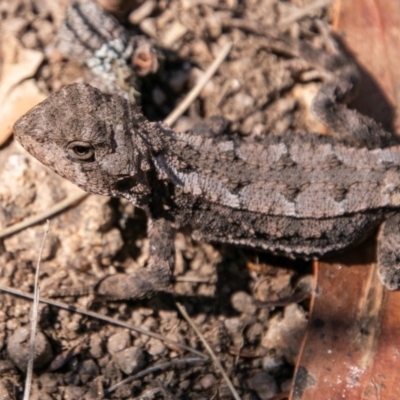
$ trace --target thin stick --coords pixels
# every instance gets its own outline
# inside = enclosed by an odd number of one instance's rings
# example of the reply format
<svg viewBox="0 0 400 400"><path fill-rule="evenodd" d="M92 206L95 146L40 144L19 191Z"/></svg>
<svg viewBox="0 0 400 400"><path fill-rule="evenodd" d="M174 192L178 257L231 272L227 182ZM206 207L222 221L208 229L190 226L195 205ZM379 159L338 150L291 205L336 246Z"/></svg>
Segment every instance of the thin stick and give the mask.
<svg viewBox="0 0 400 400"><path fill-rule="evenodd" d="M80 191L73 195L69 196L65 199L51 207L47 210L41 213L32 216L27 218L20 222L10 226L1 231L0 232L0 238L6 237L16 233L26 228L41 222L59 213L65 209L70 207L86 198L90 194L82 191Z"/></svg>
<svg viewBox="0 0 400 400"><path fill-rule="evenodd" d="M201 78L193 89L188 93L184 99L169 115L163 122L171 127L176 121L187 109L190 105L197 97L218 69L229 53L232 47L232 43L227 43L221 50L219 54L213 62L208 68L205 73Z"/></svg>
<svg viewBox="0 0 400 400"><path fill-rule="evenodd" d="M167 338L163 336L145 329L133 326L122 321L117 320L100 314L71 306L65 303L41 298L38 300L43 303L73 312L74 312L93 318L132 330L145 335L152 337L169 344L179 347L205 359L209 359L204 354L190 347L180 343ZM13 288L5 287L0 285L0 290L10 294L16 295L23 298L29 299L33 300L33 295L23 292Z"/></svg>
<svg viewBox="0 0 400 400"><path fill-rule="evenodd" d="M200 331L191 319L183 305L177 302L176 301L176 306L182 315L188 323L198 336L204 345L207 351L210 355L215 364L216 365L232 393L233 397L237 400L241 400L240 397L227 374L224 369L222 365L216 356L214 352Z"/></svg>
<svg viewBox="0 0 400 400"><path fill-rule="evenodd" d="M34 359L35 347L35 343L37 327L37 323L39 300L40 295L39 278L39 273L40 267L44 246L49 230L49 220L47 220L45 230L41 244L37 263L35 275L34 292L32 308L30 330L30 336L29 357L28 361L27 374L25 382L25 386L23 400L29 400L32 379Z"/></svg>
<svg viewBox="0 0 400 400"><path fill-rule="evenodd" d="M164 363L153 366L146 369L132 376L127 378L111 387L105 391L105 395L108 395L120 387L133 381L144 377L146 375L161 371L173 367L181 365L192 364L204 363L208 361L203 358L189 358L185 359L182 359Z"/></svg>

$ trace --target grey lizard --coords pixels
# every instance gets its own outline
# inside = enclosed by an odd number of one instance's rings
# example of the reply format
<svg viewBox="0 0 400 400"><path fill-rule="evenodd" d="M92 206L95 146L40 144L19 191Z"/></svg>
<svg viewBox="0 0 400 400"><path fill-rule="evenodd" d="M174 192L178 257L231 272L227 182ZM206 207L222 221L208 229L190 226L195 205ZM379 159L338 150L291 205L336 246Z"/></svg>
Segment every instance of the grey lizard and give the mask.
<svg viewBox="0 0 400 400"><path fill-rule="evenodd" d="M197 240L238 245L295 257L314 259L342 250L361 241L379 227L378 244L379 277L384 285L391 290L400 288L400 145L396 136L384 130L371 119L347 108L345 104L358 82L357 69L341 53L327 54L300 42L295 48L292 43L287 48L324 70L327 79L313 102L313 112L331 129L331 136L305 133L286 134L279 137L268 137L261 143L240 141L210 132L203 136L195 132L177 133L161 123L149 123L138 108L119 96L106 94L86 84L75 84L65 87L34 108L16 122L14 129L15 137L29 152L44 164L87 191L110 196L124 197L147 212L150 255L148 266L132 275L117 274L103 279L98 288L99 293L120 299L146 297L169 286L174 262L173 240L176 229L188 232Z"/></svg>

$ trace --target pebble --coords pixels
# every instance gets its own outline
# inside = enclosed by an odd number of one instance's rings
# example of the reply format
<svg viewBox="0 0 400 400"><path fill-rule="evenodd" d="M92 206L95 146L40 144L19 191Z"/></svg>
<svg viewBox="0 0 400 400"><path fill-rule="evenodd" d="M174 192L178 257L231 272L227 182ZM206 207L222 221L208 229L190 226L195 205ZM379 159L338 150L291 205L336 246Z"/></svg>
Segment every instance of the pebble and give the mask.
<svg viewBox="0 0 400 400"><path fill-rule="evenodd" d="M148 0L146 1L145 1L138 7L135 10L131 12L128 19L131 24L136 25L138 24L147 17L150 16L153 11L156 7L156 2L153 0Z"/></svg>
<svg viewBox="0 0 400 400"><path fill-rule="evenodd" d="M115 334L109 337L107 344L107 348L110 354L114 355L115 354L127 348L131 343L131 339L130 335L128 331L123 331Z"/></svg>
<svg viewBox="0 0 400 400"><path fill-rule="evenodd" d="M246 337L248 341L248 342L253 343L257 341L262 335L264 331L264 328L262 324L258 322L257 322L249 326L249 327L246 332Z"/></svg>
<svg viewBox="0 0 400 400"><path fill-rule="evenodd" d="M7 349L10 358L21 371L26 371L28 364L29 357L30 333L29 327L19 327L8 340ZM34 367L35 369L44 367L53 357L53 352L49 340L41 331L37 331L35 343L34 362Z"/></svg>
<svg viewBox="0 0 400 400"><path fill-rule="evenodd" d="M241 319L238 317L231 317L233 318L228 318L224 320L224 325L228 332L232 334L232 333L236 333L240 331L243 327L243 323Z"/></svg>
<svg viewBox="0 0 400 400"><path fill-rule="evenodd" d="M96 359L98 359L102 357L104 353L103 348L103 342L101 337L100 334L96 333L90 336L90 348L89 350L91 355Z"/></svg>
<svg viewBox="0 0 400 400"><path fill-rule="evenodd" d="M232 306L236 311L250 315L254 315L257 309L254 303L254 300L252 296L251 297L248 293L241 291L239 291L234 293L231 297L231 304Z"/></svg>
<svg viewBox="0 0 400 400"><path fill-rule="evenodd" d="M74 386L68 386L64 388L63 399L66 400L71 400L82 399L85 393L84 389L82 387Z"/></svg>
<svg viewBox="0 0 400 400"><path fill-rule="evenodd" d="M277 372L280 368L282 368L284 364L284 360L281 356L277 356L277 355L272 353L265 355L262 359L262 367L266 372L273 373Z"/></svg>
<svg viewBox="0 0 400 400"><path fill-rule="evenodd" d="M145 356L144 352L140 349L136 347L130 347L126 349L117 353L113 355L114 360L123 373L127 374L131 374L136 371L140 369L144 366L145 362Z"/></svg>
<svg viewBox="0 0 400 400"><path fill-rule="evenodd" d="M147 342L146 347L147 351L150 355L154 356L158 356L164 353L166 349L166 347L163 342L157 339L153 338L152 338Z"/></svg>
<svg viewBox="0 0 400 400"><path fill-rule="evenodd" d="M272 349L282 356L290 363L294 364L308 323L307 317L305 312L298 304L291 304L285 308L283 316L278 314L270 319L269 327L261 341L262 346L268 349Z"/></svg>
<svg viewBox="0 0 400 400"><path fill-rule="evenodd" d="M261 371L256 374L247 381L248 387L256 392L260 400L268 400L273 398L278 392L278 387L276 382L273 376L268 373L264 371Z"/></svg>
<svg viewBox="0 0 400 400"><path fill-rule="evenodd" d="M200 383L202 387L202 388L206 390L211 388L217 381L216 377L212 374L207 374L201 379Z"/></svg>
<svg viewBox="0 0 400 400"><path fill-rule="evenodd" d="M99 368L95 362L91 359L87 359L82 362L79 367L79 375L81 382L85 384L90 381L91 381L100 374Z"/></svg>

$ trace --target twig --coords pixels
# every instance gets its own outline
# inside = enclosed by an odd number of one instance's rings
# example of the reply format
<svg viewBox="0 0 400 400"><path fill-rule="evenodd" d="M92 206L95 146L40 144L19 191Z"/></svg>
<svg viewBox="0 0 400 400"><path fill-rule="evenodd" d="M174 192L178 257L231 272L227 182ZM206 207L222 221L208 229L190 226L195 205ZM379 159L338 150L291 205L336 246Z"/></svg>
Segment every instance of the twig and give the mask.
<svg viewBox="0 0 400 400"><path fill-rule="evenodd" d="M100 314L95 312L89 311L71 306L65 303L41 298L38 300L43 303L73 312L75 312L89 317L98 319L109 323L115 325L123 327L137 332L157 339L166 343L179 347L205 359L209 358L202 353L190 347L180 343L167 338L163 336L145 329L133 326L122 321L117 320ZM17 289L5 287L0 285L0 291L15 295L32 300L33 299L33 295L17 290Z"/></svg>
<svg viewBox="0 0 400 400"><path fill-rule="evenodd" d="M142 371L132 376L127 378L111 387L105 391L105 395L108 395L120 387L133 381L142 378L147 375L167 369L173 367L181 365L190 364L204 363L209 361L202 358L189 358L185 359L182 359L164 363L153 366Z"/></svg>
<svg viewBox="0 0 400 400"><path fill-rule="evenodd" d="M167 125L172 126L176 121L187 109L190 105L200 93L225 59L229 53L232 47L232 43L228 43L221 49L220 53L209 67L193 89L188 93L184 99L168 116L164 121Z"/></svg>
<svg viewBox="0 0 400 400"><path fill-rule="evenodd" d="M215 364L216 365L232 393L233 397L237 400L241 400L240 397L227 374L224 369L222 365L209 345L200 331L194 323L188 314L184 306L176 301L176 306L182 315L188 323L198 336L204 345L207 351L210 355Z"/></svg>
<svg viewBox="0 0 400 400"><path fill-rule="evenodd" d="M27 218L20 222L10 226L1 231L0 232L0 238L6 237L16 233L26 228L41 222L59 213L65 209L70 207L86 198L90 194L85 192L82 191L70 196L41 213L32 216Z"/></svg>
<svg viewBox="0 0 400 400"><path fill-rule="evenodd" d="M29 400L32 378L34 359L35 348L35 344L37 325L37 321L39 301L40 296L39 277L39 273L40 267L44 246L49 230L49 220L47 220L45 231L43 237L40 248L36 269L35 275L34 292L32 309L30 329L30 337L29 356L27 369L27 373L25 383L24 395L23 400Z"/></svg>

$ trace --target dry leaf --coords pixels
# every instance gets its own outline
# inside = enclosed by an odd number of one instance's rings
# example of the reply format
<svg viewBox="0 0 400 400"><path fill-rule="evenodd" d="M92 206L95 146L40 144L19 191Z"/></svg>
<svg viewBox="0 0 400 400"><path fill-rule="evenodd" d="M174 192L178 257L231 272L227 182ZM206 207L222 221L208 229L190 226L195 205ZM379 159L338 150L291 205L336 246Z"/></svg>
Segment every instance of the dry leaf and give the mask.
<svg viewBox="0 0 400 400"><path fill-rule="evenodd" d="M26 80L34 76L43 60L43 55L41 52L22 48L18 40L14 37L10 35L3 35L0 41L1 46L0 51L0 57L3 61L0 79L0 121L2 121L0 128L0 146L5 143L12 133L12 127L17 118L21 116L32 107L42 101L45 97L38 89L34 80Z"/></svg>
<svg viewBox="0 0 400 400"><path fill-rule="evenodd" d="M31 108L43 100L47 97L39 91L37 87L34 79L30 79L23 82L14 88L7 97L0 110L0 121L2 121L0 128L0 146L5 143L11 134L14 122L21 116L31 109Z"/></svg>
<svg viewBox="0 0 400 400"><path fill-rule="evenodd" d="M372 239L357 248L350 250L335 264L319 263L319 271L317 275L317 291L312 300L309 325L297 365L291 400L305 399L309 400L330 399L366 400L371 399L395 399L400 397L398 378L400 327L400 291L388 292L379 281L376 271L374 243ZM358 64L362 75L362 83L359 96L352 106L398 133L400 125L398 108L400 96L400 87L397 83L400 78L399 61L400 27L398 23L400 12L400 2L391 0L336 0L335 29ZM360 260L369 253L369 260Z"/></svg>

